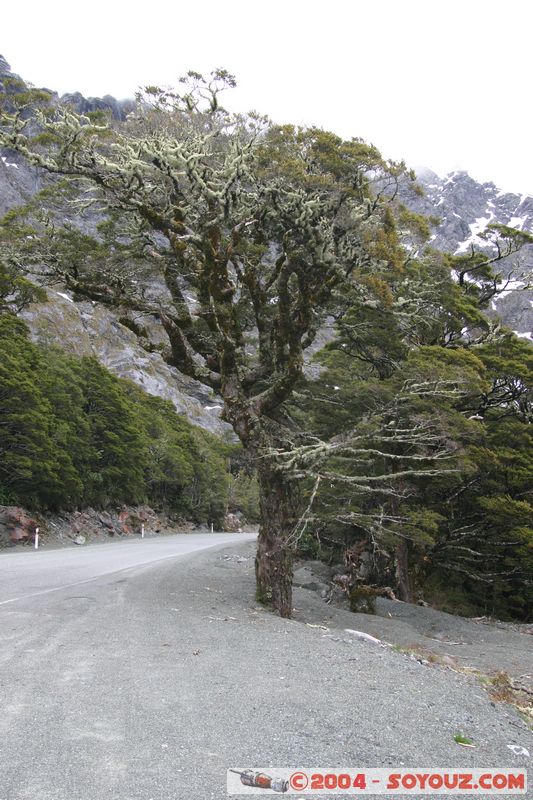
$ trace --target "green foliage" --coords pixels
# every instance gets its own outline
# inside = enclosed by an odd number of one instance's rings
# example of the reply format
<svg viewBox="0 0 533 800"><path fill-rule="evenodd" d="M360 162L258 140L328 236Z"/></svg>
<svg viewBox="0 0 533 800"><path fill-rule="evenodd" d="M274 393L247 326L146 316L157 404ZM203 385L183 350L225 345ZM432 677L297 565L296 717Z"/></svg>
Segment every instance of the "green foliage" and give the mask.
<svg viewBox="0 0 533 800"><path fill-rule="evenodd" d="M328 481L322 481L314 506L314 525L321 529L321 539L336 543L338 559L344 549L367 542L376 564L371 580L386 586L395 580L396 547L403 541L412 588L448 610L528 620L533 616L533 512L530 493L533 482L533 448L531 390L533 379L533 348L505 331L492 339L489 322L483 315L482 283L494 279L483 255L451 257L463 283L453 282L441 272L431 288L426 317L419 326L416 296L420 289L418 278L426 273L429 286L434 278L422 264L410 266L411 285L390 276L388 300L385 292L362 305L352 304L338 324L339 337L315 357L326 368L293 412L304 415L313 434L323 439L367 441L385 420L392 431L404 431L387 449L382 441L373 458L365 458L352 446L351 456L320 462L328 467ZM420 472L395 478L414 455L434 458L437 445L449 451L442 468L428 478ZM438 439L426 448L413 449L413 442L406 442L405 431L430 423ZM387 469L391 474L390 492L381 480ZM303 555L308 542L302 540ZM399 306L407 313L397 314Z"/></svg>
<svg viewBox="0 0 533 800"><path fill-rule="evenodd" d="M4 485L0 484L0 505L10 505L15 502L16 498L12 491Z"/></svg>
<svg viewBox="0 0 533 800"><path fill-rule="evenodd" d="M80 381L84 404L83 410L89 426L91 449L88 465L87 499L91 504L103 505L120 502L137 503L144 498L143 464L147 455L143 430L136 424L135 411L125 395L120 382L92 358L83 358L80 367Z"/></svg>
<svg viewBox="0 0 533 800"><path fill-rule="evenodd" d="M230 479L228 462L232 449L217 437L191 425L184 417L178 415L170 402L146 394L133 384L129 384L126 391L134 403L138 424L144 432L147 450L144 460L144 480L152 501L194 520L220 524L227 509Z"/></svg>
<svg viewBox="0 0 533 800"><path fill-rule="evenodd" d="M149 502L199 522L220 522L227 508L230 480L228 460L233 450L216 437L196 428L176 413L172 404L146 394L132 384L114 377L93 358L73 359L57 348L44 348L31 343L24 323L9 313L0 317L0 346L3 356L0 366L0 503L20 503L32 508L70 508L88 505L103 507L111 504ZM245 492L244 502L253 504Z"/></svg>
<svg viewBox="0 0 533 800"><path fill-rule="evenodd" d="M316 536L306 531L299 539L298 544L298 552L300 556L306 559L319 559L325 555Z"/></svg>
<svg viewBox="0 0 533 800"><path fill-rule="evenodd" d="M17 269L0 259L0 314L7 313L18 313L31 303L45 299L46 294L43 289L35 285L21 274Z"/></svg>
<svg viewBox="0 0 533 800"><path fill-rule="evenodd" d="M256 476L250 473L244 469L240 469L237 473L231 476L229 500L229 511L242 511L246 521L250 523L257 523L260 521L259 498L259 488Z"/></svg>
<svg viewBox="0 0 533 800"><path fill-rule="evenodd" d="M463 734L455 734L453 738L456 743L464 745L473 746L473 743L471 739L467 737Z"/></svg>
<svg viewBox="0 0 533 800"><path fill-rule="evenodd" d="M68 503L76 503L79 487L69 454L62 452L55 439L53 408L39 383L47 368L41 351L28 340L26 326L10 314L0 316L0 347L3 355L0 365L0 481L11 493L29 505L38 504L46 497L52 506L57 503L62 495Z"/></svg>
<svg viewBox="0 0 533 800"><path fill-rule="evenodd" d="M433 574L451 588L461 586L467 600L487 614L503 617L516 617L528 620L533 614L533 507L530 501L530 491L533 480L533 436L529 425L516 415L495 418L488 415L482 425L482 437L479 445L470 445L468 450L473 468L472 474L463 480L448 507L456 522L443 527L441 541L433 556Z"/></svg>
<svg viewBox="0 0 533 800"><path fill-rule="evenodd" d="M205 520L209 523L220 524L227 508L230 481L229 466L229 458L233 448L205 431L199 429L194 432L196 457L194 464L194 477L187 494L191 516L198 520Z"/></svg>
<svg viewBox="0 0 533 800"><path fill-rule="evenodd" d="M376 598L375 593L370 587L357 585L349 591L349 602L350 610L355 613L376 614Z"/></svg>

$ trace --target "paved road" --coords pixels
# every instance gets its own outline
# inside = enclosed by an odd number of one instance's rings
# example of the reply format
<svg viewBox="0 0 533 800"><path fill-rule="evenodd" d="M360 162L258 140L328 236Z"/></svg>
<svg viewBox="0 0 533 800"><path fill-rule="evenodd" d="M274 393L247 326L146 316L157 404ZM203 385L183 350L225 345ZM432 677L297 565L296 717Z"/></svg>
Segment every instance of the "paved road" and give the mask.
<svg viewBox="0 0 533 800"><path fill-rule="evenodd" d="M525 767L531 760L512 754L507 745L533 747L525 723L503 705L495 705L474 679L414 662L395 652L352 639L342 631L311 627L295 620L282 620L254 605L253 542L225 534L99 546L37 554L28 553L0 555L0 783L0 800L220 800L226 796L225 777L227 767L309 766L356 767ZM460 731L474 740L476 749L461 749L452 738ZM216 548L186 555L183 549L195 546ZM304 589L295 591L296 606L302 601Z"/></svg>
<svg viewBox="0 0 533 800"><path fill-rule="evenodd" d="M256 534L205 533L168 536L122 541L45 551L44 549L12 552L0 552L0 606L43 595L89 583L104 576L143 567L168 559L174 559L217 546L255 538Z"/></svg>

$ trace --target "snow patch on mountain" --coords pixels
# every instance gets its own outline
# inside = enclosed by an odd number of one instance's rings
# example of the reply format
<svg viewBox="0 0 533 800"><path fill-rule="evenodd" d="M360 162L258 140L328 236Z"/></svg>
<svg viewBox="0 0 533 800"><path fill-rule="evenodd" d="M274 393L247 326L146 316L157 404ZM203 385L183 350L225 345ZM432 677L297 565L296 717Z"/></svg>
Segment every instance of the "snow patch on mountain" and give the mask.
<svg viewBox="0 0 533 800"><path fill-rule="evenodd" d="M524 225L527 219L528 219L527 215L523 217L511 217L508 223L509 227L518 229L519 230L524 230Z"/></svg>
<svg viewBox="0 0 533 800"><path fill-rule="evenodd" d="M19 169L19 165L13 162L8 162L7 157L5 156L1 156L1 159L7 168L8 167Z"/></svg>
<svg viewBox="0 0 533 800"><path fill-rule="evenodd" d="M478 183L466 171L455 171L444 177L440 177L429 169L419 167L416 178L426 194L421 197L414 197L407 189L402 196L403 202L412 210L426 216L438 216L439 222L431 235L431 247L458 255L468 255L472 247L492 255L496 252L492 242L483 236L490 224L500 224L526 232L533 232L533 197L527 194L516 194L501 190L493 182ZM506 326L519 332L520 336L529 340L529 331L533 331L533 295L521 278L527 272L533 273L533 245L526 245L518 256L512 256L497 265L496 272L501 273L503 291L491 301L491 313L497 314Z"/></svg>
<svg viewBox="0 0 533 800"><path fill-rule="evenodd" d="M495 247L480 236L486 230L488 225L494 220L494 214L487 217L481 217L469 224L471 235L460 244L455 251L456 256L457 255L465 253L473 247L478 249L482 249L488 247L494 248Z"/></svg>
<svg viewBox="0 0 533 800"><path fill-rule="evenodd" d="M526 284L522 281L509 279L503 284L504 288L501 289L496 300L502 299L524 288Z"/></svg>
<svg viewBox="0 0 533 800"><path fill-rule="evenodd" d="M56 294L59 296L72 303L74 302L72 298L68 295L62 292L57 291Z"/></svg>

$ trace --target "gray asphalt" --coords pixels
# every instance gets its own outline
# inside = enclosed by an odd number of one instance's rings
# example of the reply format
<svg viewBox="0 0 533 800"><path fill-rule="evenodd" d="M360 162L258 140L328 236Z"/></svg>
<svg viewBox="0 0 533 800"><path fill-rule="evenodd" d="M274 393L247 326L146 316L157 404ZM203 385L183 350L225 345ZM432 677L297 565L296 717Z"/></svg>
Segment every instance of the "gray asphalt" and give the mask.
<svg viewBox="0 0 533 800"><path fill-rule="evenodd" d="M0 702L0 800L203 800L226 797L225 782L227 767L488 767L528 767L530 758L512 753L509 744L533 750L531 732L513 709L492 702L483 688L471 677L419 664L399 653L294 620L283 620L256 606L253 600L253 545L244 535L196 536L198 548L215 547L198 554L182 549L195 546L192 535L51 552L0 554ZM462 749L452 738L458 732L470 737L476 748ZM305 590L294 593L298 604ZM147 544L151 555L141 554Z"/></svg>
<svg viewBox="0 0 533 800"><path fill-rule="evenodd" d="M73 588L84 583L89 583L106 575L142 567L168 559L173 559L216 546L255 538L256 534L201 533L116 541L79 547L71 547L57 550L31 549L13 552L0 552L0 606L33 596L37 597L64 588Z"/></svg>

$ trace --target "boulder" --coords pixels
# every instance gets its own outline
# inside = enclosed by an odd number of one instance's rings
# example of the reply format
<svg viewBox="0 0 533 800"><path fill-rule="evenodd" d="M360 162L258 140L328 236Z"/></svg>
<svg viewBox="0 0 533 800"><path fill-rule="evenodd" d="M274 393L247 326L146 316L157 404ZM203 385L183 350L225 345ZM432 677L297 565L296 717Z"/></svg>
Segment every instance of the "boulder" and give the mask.
<svg viewBox="0 0 533 800"><path fill-rule="evenodd" d="M331 570L330 566L322 561L309 559L304 561L302 565L317 578L322 582L329 583L331 575Z"/></svg>
<svg viewBox="0 0 533 800"><path fill-rule="evenodd" d="M323 598L327 596L330 590L330 584L320 580L314 572L309 569L306 562L306 565L298 568L294 571L293 578L293 585L297 587L304 588L308 590L318 592Z"/></svg>
<svg viewBox="0 0 533 800"><path fill-rule="evenodd" d="M0 546L6 546L29 542L33 541L38 522L32 517L22 508L14 506L5 506L0 508Z"/></svg>
<svg viewBox="0 0 533 800"><path fill-rule="evenodd" d="M241 518L239 514L229 513L225 515L223 522L223 530L226 532L242 532L241 522Z"/></svg>
<svg viewBox="0 0 533 800"><path fill-rule="evenodd" d="M355 613L374 614L376 613L376 596L372 587L361 585L357 585L352 587L349 593L349 603L350 611Z"/></svg>
<svg viewBox="0 0 533 800"><path fill-rule="evenodd" d="M105 511L98 515L98 519L103 526L114 532L115 525L109 513Z"/></svg>
<svg viewBox="0 0 533 800"><path fill-rule="evenodd" d="M140 528L140 524L138 518L134 515L130 514L127 510L124 510L119 513L119 521L120 533L123 535L129 535L133 534L133 527Z"/></svg>

